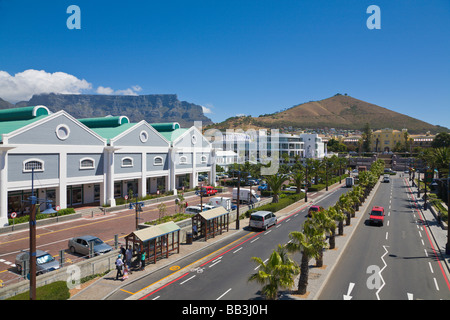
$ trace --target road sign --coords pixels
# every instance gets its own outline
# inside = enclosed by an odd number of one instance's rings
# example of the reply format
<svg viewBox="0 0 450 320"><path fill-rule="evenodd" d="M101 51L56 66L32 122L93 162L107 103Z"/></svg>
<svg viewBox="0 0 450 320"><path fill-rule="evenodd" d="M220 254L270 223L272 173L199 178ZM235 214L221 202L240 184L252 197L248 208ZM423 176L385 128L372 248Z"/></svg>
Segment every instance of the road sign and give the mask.
<svg viewBox="0 0 450 320"><path fill-rule="evenodd" d="M56 206L55 210L58 211L62 208L60 206Z"/></svg>
<svg viewBox="0 0 450 320"><path fill-rule="evenodd" d="M11 214L11 218L13 218L13 219L17 217L17 213L16 212L12 212Z"/></svg>

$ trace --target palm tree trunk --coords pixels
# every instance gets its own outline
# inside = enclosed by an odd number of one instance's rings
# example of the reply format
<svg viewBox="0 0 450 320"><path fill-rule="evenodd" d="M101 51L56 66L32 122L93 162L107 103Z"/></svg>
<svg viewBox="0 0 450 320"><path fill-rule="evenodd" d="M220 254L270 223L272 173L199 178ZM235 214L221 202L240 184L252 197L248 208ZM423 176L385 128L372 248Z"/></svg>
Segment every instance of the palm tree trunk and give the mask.
<svg viewBox="0 0 450 320"><path fill-rule="evenodd" d="M329 249L334 249L335 247L335 236L336 232L335 228L334 228L330 230L329 245Z"/></svg>
<svg viewBox="0 0 450 320"><path fill-rule="evenodd" d="M301 269L300 276L298 284L298 293L302 295L307 293L306 292L308 283L309 265L309 257L307 257L304 253L302 254Z"/></svg>
<svg viewBox="0 0 450 320"><path fill-rule="evenodd" d="M343 221L342 219L340 222L339 220L338 229L338 234L342 236L344 232L343 231L344 228Z"/></svg>
<svg viewBox="0 0 450 320"><path fill-rule="evenodd" d="M323 250L320 250L320 251L316 259L316 267L320 267L319 268L323 266Z"/></svg>

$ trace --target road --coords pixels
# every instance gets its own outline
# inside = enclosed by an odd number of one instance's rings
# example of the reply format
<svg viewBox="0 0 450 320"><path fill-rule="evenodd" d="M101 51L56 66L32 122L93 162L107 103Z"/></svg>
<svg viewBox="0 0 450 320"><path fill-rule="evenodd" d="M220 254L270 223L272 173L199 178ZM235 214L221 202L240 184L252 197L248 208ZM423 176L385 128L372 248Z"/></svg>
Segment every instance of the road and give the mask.
<svg viewBox="0 0 450 320"><path fill-rule="evenodd" d="M407 180L398 176L392 176L390 183L382 183L371 203L369 210L375 205L384 206L386 215L384 226L371 226L365 218L361 219L351 241L347 247L319 297L320 300L340 300L344 299L363 300L394 300L419 299L434 300L450 298L450 288L448 276L445 272L444 267L439 260L433 242L416 204Z"/></svg>
<svg viewBox="0 0 450 320"><path fill-rule="evenodd" d="M131 232L135 230L135 209L97 215L93 217L88 216L75 220L37 227L37 249L43 250L49 253L56 258L59 258L60 250L64 250L65 260L65 264L74 263L86 258L76 254L71 254L67 247L67 243L69 239L75 236L86 235L95 235L112 246L114 243L114 236L118 235L119 241ZM22 250L29 250L29 229L21 231L17 231L0 235L0 286L16 282L22 280L16 269L14 264L16 255ZM140 222L149 221L158 218L159 212L158 207L159 203L145 206L140 214ZM167 213L172 215L175 211L175 205L174 200L165 201L167 208ZM197 196L186 197L186 201L191 205L199 204L201 199ZM231 192L220 194L226 197L231 197ZM207 201L207 198L202 201Z"/></svg>
<svg viewBox="0 0 450 320"><path fill-rule="evenodd" d="M177 266L182 269L171 278L170 282L162 282L170 273L171 266L151 274L129 285L125 286L108 299L124 299L152 285L152 291L145 294L142 299L151 300L155 299L186 300L237 300L262 299L260 292L260 284L247 282L248 277L255 272L257 266L250 258L257 255L264 260L268 258L278 244L286 244L289 240L288 234L292 231L299 231L306 218L308 204L301 204L299 210L284 218L266 231L255 231L245 228L232 237L225 243L218 244L198 254L194 257L188 257L177 262ZM337 188L326 195L315 203L327 207L333 205L338 199L341 194L348 192L349 188ZM293 257L299 262L299 257ZM202 261L197 265L195 261ZM160 286L154 284L161 282Z"/></svg>

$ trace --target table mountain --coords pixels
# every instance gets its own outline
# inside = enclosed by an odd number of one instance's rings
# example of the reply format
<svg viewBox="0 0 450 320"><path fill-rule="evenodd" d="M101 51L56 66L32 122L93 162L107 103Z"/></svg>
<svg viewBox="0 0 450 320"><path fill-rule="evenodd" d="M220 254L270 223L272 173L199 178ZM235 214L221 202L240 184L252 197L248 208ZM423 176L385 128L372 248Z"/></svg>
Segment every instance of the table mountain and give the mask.
<svg viewBox="0 0 450 320"><path fill-rule="evenodd" d="M203 108L199 105L179 100L176 94L158 94L133 96L117 95L96 95L74 94L57 94L51 93L35 95L28 101L17 102L16 107L42 105L46 106L53 112L64 110L76 118L81 118L100 117L110 115L116 116L121 115L127 116L131 122L137 122L145 119L148 123L168 122L179 122L182 127L192 126L195 121L202 121L203 125L213 124L211 120L203 114ZM5 103L0 103L0 108L6 108L11 104Z"/></svg>

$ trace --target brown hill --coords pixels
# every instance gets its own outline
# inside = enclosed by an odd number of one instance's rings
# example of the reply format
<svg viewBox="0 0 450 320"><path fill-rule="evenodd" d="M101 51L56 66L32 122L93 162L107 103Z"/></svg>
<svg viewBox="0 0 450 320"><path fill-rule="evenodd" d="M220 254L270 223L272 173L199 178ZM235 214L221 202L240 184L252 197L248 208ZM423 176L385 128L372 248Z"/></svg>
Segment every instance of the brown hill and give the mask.
<svg viewBox="0 0 450 320"><path fill-rule="evenodd" d="M410 133L423 133L427 131L434 133L442 131L448 131L448 129L440 126L436 126L394 111L345 95L338 94L334 96L320 101L313 101L294 106L283 111L271 114L267 114L256 117L236 117L230 118L221 123L212 126L219 129L232 129L241 128L245 130L252 128L280 128L288 126L305 129L331 128L355 130L362 130L367 122L373 130L385 128L391 128L399 130L407 128Z"/></svg>

